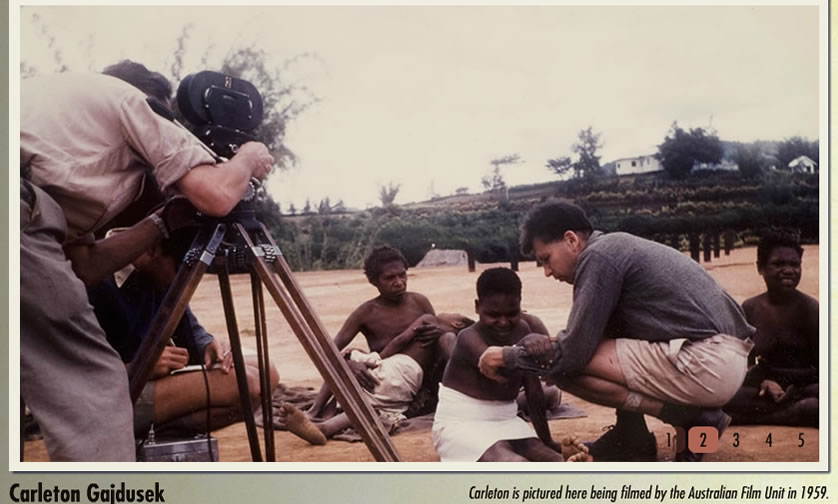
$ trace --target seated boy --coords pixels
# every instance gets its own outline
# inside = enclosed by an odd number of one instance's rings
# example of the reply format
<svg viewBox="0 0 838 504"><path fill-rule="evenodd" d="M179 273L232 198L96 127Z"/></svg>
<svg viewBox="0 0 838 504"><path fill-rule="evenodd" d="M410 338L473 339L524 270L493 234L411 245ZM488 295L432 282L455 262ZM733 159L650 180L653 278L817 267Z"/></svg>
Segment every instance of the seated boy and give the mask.
<svg viewBox="0 0 838 504"><path fill-rule="evenodd" d="M746 300L742 305L748 322L758 329L753 338L755 345L749 356L750 367L742 387L724 408L735 424L818 426L819 305L817 300L797 290L801 275L802 248L796 236L788 232L772 231L761 238L757 250L757 268L766 285L766 292Z"/></svg>
<svg viewBox="0 0 838 504"><path fill-rule="evenodd" d="M442 461L563 461L560 448L552 439L546 419L543 388L538 377L517 372L509 376L501 383L485 377L477 367L481 354L490 346L513 345L530 332L529 325L521 319L521 281L512 270L505 268L491 268L483 272L478 279L475 306L480 321L459 333L440 385L439 400L432 431L433 443ZM517 416L518 410L516 399L522 383L525 389L532 426Z"/></svg>
<svg viewBox="0 0 838 504"><path fill-rule="evenodd" d="M446 359L453 345L454 335L452 330L459 322L453 319L452 324L438 318L429 300L422 294L407 290L407 276L408 262L399 250L383 245L375 248L366 258L364 264L364 274L378 292L377 296L364 302L351 313L335 337L333 342L340 351L354 340L358 334L362 334L371 352L378 352L382 357L402 353L403 348L412 345L418 340L435 347L438 359ZM328 387L324 384L311 407L306 413L309 418L326 418L336 413L336 404ZM377 380L364 363L349 360L348 364L362 388L370 392L377 386Z"/></svg>

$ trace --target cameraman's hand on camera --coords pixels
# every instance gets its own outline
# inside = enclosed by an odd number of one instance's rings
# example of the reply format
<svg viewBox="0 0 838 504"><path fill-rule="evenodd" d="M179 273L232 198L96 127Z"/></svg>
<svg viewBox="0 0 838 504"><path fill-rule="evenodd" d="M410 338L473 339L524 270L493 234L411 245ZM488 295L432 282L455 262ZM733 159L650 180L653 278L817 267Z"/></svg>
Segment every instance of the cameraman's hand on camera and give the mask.
<svg viewBox="0 0 838 504"><path fill-rule="evenodd" d="M181 347L171 346L166 346L163 351L160 357L156 363L151 373L150 379L157 379L168 375L171 371L185 367L188 363L189 357L187 349Z"/></svg>
<svg viewBox="0 0 838 504"><path fill-rule="evenodd" d="M271 172L274 163L274 159L269 152L266 146L260 142L248 142L239 147L239 148L231 161L242 161L251 171L251 177L261 180L265 178Z"/></svg>

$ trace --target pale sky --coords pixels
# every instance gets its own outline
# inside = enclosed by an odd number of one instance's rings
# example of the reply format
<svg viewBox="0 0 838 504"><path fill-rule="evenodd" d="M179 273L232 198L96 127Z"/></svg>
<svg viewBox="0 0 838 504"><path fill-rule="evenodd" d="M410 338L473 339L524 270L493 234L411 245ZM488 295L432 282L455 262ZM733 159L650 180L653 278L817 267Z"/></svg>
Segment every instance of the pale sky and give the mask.
<svg viewBox="0 0 838 504"><path fill-rule="evenodd" d="M194 24L189 56L196 61L207 46L217 58L204 65L197 61L187 72L213 68L228 47L252 45L265 51L279 63L302 53L316 54L291 67L289 78L309 87L319 100L290 126L285 144L300 157L296 169L272 176L267 188L285 211L292 202L299 210L309 197L314 206L323 196L356 208L379 205L378 187L389 183L402 184L396 203L424 200L432 194L447 195L462 187L481 192L480 178L491 171L490 160L517 152L524 162L502 171L508 183L515 185L556 179L544 166L548 158L568 155L579 130L591 126L603 136L602 162L655 152L675 119L683 127L713 127L724 141L780 140L796 135L826 139L825 120L826 100L819 101L826 77L822 16L826 17L826 2L814 5L684 6L417 6L309 6L209 7L22 6L20 10L20 57L43 72L53 71L51 42L72 70L96 70L126 57L165 72L183 25ZM19 72L13 50L11 73ZM42 22L31 22L36 12Z"/></svg>

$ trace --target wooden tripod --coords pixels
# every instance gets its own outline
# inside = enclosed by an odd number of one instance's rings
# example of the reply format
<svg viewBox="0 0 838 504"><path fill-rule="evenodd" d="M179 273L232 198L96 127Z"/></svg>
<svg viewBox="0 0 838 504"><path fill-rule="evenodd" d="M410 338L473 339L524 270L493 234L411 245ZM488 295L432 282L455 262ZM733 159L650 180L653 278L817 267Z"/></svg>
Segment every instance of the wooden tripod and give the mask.
<svg viewBox="0 0 838 504"><path fill-rule="evenodd" d="M244 370L244 363L229 277L231 273L249 273L251 278L265 443L265 457L267 461L275 461L272 410L268 366L268 351L263 284L356 429L377 461L400 461L398 453L382 426L377 414L365 399L358 383L302 292L280 250L269 233L242 202L229 216L206 224L201 228L153 320L149 333L132 361L129 374L129 383L132 402L138 398L167 342L174 332L203 275L208 272L218 275L223 306L236 370ZM236 376L253 461L263 461L261 453L245 373L237 371Z"/></svg>

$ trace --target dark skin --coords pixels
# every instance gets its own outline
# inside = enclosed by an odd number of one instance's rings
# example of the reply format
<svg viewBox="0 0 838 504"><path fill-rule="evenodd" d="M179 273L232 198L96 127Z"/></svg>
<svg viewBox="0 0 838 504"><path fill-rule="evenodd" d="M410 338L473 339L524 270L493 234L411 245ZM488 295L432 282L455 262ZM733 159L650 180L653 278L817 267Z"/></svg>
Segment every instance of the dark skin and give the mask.
<svg viewBox="0 0 838 504"><path fill-rule="evenodd" d="M801 256L794 248L780 246L771 250L763 266L757 268L766 285L766 292L745 301L742 305L748 322L758 329L753 338L755 346L749 357L749 364L761 364L750 369L744 385L724 409L733 416L734 423L743 424L795 425L818 426L818 415L819 305L815 299L797 290L801 275Z"/></svg>
<svg viewBox="0 0 838 504"><path fill-rule="evenodd" d="M453 338L453 333L441 340L445 332L436 318L434 310L429 300L421 294L407 291L407 269L400 260L382 264L374 286L380 291L378 296L363 303L352 312L334 338L334 342L338 349L344 349L360 332L365 338L369 349L384 358L400 353L405 353L415 360L423 369L427 369L440 352L445 353ZM365 364L352 361L346 361L361 386L372 391L378 383ZM312 417L324 414L323 408L332 396L324 384L308 413Z"/></svg>
<svg viewBox="0 0 838 504"><path fill-rule="evenodd" d="M302 424L309 423L304 429L317 428L327 439L353 425L346 413L338 413L321 422L315 424L306 419L300 418L289 423L290 408L286 405L282 405L279 410L280 421L287 425L290 431L299 435L299 426L292 423ZM392 355L386 348L398 346L401 350L397 352L412 357L422 368L426 374L433 363L436 355L435 346L435 340L416 335L403 345L388 345L380 353L382 359ZM356 361L347 361L351 366ZM365 366L363 371L368 372Z"/></svg>
<svg viewBox="0 0 838 504"><path fill-rule="evenodd" d="M154 423L160 427L172 421L195 430L204 428L206 420L207 394L203 374L197 373L169 374L175 370L182 368L189 363L189 354L186 348L174 346L166 346L151 373L150 380L156 380L154 392ZM208 369L206 376L210 390L210 429L222 428L242 419L238 386L231 354L225 351L227 347L214 339L204 349L204 363ZM159 244L133 262L138 274L146 275L159 292L165 292L176 275L178 266L173 258L164 254ZM255 358L247 358L245 362L247 382L252 404L258 405L260 400L260 387L258 366ZM271 389L278 385L279 377L276 368L270 364L269 368ZM209 369L215 363L219 368Z"/></svg>
<svg viewBox="0 0 838 504"><path fill-rule="evenodd" d="M489 346L512 345L531 332L530 327L521 317L520 297L504 294L492 294L476 301L477 312L480 317L479 322L465 329L458 336L441 382L446 386L477 399L497 401L514 401L523 385L527 400L531 419L538 437L521 440L501 440L490 447L478 461L562 461L560 447L552 440L546 418L546 406L540 381L536 376L518 373L505 377L503 381L496 381L483 375L478 368L479 358Z"/></svg>

